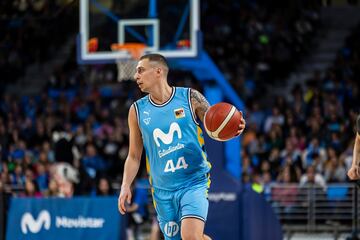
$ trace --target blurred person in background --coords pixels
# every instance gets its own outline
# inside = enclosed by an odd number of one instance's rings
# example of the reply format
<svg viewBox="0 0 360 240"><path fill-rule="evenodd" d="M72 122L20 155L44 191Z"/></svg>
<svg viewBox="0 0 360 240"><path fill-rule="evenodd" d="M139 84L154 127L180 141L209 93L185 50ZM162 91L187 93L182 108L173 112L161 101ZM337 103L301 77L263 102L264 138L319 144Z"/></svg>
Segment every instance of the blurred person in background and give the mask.
<svg viewBox="0 0 360 240"><path fill-rule="evenodd" d="M24 186L25 182L25 177L22 166L21 164L16 164L14 171L10 174L11 184L11 185L16 186Z"/></svg>
<svg viewBox="0 0 360 240"><path fill-rule="evenodd" d="M78 170L68 163L62 162L63 163L58 163L52 166L51 172L51 176L56 182L58 186L59 190L59 196L62 197L71 197L74 195L75 185L79 183L80 182Z"/></svg>
<svg viewBox="0 0 360 240"><path fill-rule="evenodd" d="M319 187L320 189L325 191L327 186L326 183L324 176L321 174L316 172L316 170L314 166L310 166L306 169L306 173L301 176L300 181L300 187L304 187L309 186Z"/></svg>
<svg viewBox="0 0 360 240"><path fill-rule="evenodd" d="M49 176L46 167L46 165L42 163L38 163L36 166L37 175L36 179L35 179L38 185L41 192L46 191L44 190L48 189L49 180Z"/></svg>
<svg viewBox="0 0 360 240"><path fill-rule="evenodd" d="M134 199L132 203L127 208L127 212L130 213L129 218L129 225L127 231L127 235L129 240L134 239L139 239L140 229L141 225L145 223L149 217L148 204L149 203L148 192L149 184L147 178L141 178L136 181L133 188L133 193Z"/></svg>
<svg viewBox="0 0 360 240"><path fill-rule="evenodd" d="M293 176L295 175L291 173L292 171L290 166L285 166L280 173L277 181L281 184L279 185L275 185L272 190L271 194L274 201L281 206L284 207L284 211L289 214L293 209L296 203L298 195L298 188L296 184L298 180Z"/></svg>
<svg viewBox="0 0 360 240"><path fill-rule="evenodd" d="M58 197L60 196L59 189L57 182L53 179L52 178L49 182L48 186L48 190L47 188L43 193L44 196L47 197Z"/></svg>
<svg viewBox="0 0 360 240"><path fill-rule="evenodd" d="M24 193L19 196L26 197L34 197L38 198L42 197L42 195L38 188L38 187L35 181L27 179L25 183Z"/></svg>
<svg viewBox="0 0 360 240"><path fill-rule="evenodd" d="M99 177L97 176L103 174L104 174L106 170L107 170L109 166L108 162L105 161L98 152L94 144L90 144L86 146L86 152L82 160L82 163L88 174L91 178Z"/></svg>
<svg viewBox="0 0 360 240"><path fill-rule="evenodd" d="M96 196L114 196L115 194L113 189L110 184L109 179L105 178L106 177L101 177L98 182L96 190Z"/></svg>

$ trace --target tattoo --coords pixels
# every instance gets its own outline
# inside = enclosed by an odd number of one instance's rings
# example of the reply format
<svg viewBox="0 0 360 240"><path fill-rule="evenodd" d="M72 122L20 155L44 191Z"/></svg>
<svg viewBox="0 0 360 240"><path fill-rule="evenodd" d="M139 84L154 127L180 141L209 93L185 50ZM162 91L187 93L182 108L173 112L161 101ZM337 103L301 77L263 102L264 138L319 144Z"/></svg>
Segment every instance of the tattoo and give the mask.
<svg viewBox="0 0 360 240"><path fill-rule="evenodd" d="M192 107L196 114L199 119L203 122L204 117L205 113L208 109L210 106L210 105L204 96L199 92L196 90L192 89L190 90L191 94L190 95Z"/></svg>

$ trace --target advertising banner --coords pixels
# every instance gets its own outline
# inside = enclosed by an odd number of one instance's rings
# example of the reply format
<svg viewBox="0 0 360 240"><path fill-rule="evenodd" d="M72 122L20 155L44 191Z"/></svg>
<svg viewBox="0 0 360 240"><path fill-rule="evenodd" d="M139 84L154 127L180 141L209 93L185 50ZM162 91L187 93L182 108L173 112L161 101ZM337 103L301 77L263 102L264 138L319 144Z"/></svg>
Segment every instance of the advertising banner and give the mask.
<svg viewBox="0 0 360 240"><path fill-rule="evenodd" d="M124 220L119 213L117 207L117 198L112 197L104 198L73 198L69 199L59 198L46 198L42 199L28 198L12 198L8 215L6 239L10 240L29 239L35 240L40 239L48 239L57 240L70 239L75 240L86 239L109 240L107 239L123 240L122 235Z"/></svg>

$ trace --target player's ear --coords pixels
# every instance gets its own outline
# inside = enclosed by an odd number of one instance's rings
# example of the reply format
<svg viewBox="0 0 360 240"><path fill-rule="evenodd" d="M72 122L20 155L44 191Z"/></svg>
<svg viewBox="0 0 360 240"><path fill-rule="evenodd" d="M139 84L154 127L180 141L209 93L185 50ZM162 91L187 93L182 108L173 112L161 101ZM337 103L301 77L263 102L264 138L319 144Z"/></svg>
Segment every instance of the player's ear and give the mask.
<svg viewBox="0 0 360 240"><path fill-rule="evenodd" d="M156 72L157 74L161 74L163 72L163 68L162 70L159 66L157 69L156 67Z"/></svg>

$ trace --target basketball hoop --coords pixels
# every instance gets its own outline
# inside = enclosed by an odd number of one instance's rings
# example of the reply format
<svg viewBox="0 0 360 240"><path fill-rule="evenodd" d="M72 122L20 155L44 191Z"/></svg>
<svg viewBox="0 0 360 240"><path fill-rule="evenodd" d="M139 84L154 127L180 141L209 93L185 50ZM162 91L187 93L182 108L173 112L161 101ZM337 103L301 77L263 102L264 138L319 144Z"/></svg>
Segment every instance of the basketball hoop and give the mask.
<svg viewBox="0 0 360 240"><path fill-rule="evenodd" d="M146 45L142 43L126 43L122 44L118 43L115 43L111 45L111 50L114 51L126 51L132 56L128 59L120 59L116 61L118 70L118 81L131 80L135 77L134 76L136 70L136 66L137 62L143 54L146 47Z"/></svg>

